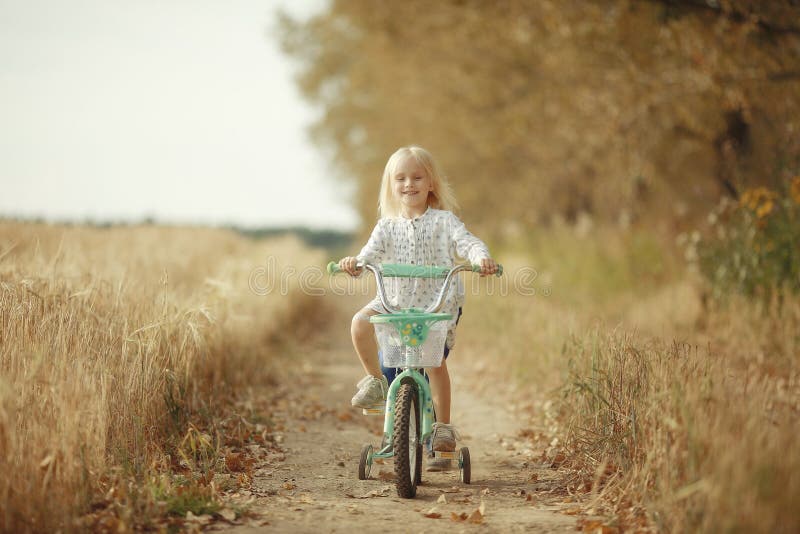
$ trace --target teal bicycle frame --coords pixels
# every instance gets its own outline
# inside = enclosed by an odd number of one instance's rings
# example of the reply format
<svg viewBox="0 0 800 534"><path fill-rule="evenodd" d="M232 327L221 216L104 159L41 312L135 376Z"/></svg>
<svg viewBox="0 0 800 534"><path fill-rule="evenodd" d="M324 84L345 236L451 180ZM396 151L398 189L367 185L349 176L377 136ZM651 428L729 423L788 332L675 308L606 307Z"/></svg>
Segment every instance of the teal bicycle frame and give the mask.
<svg viewBox="0 0 800 534"><path fill-rule="evenodd" d="M382 449L372 454L372 458L391 458L393 454L392 435L394 427L394 410L398 388L410 378L416 383L421 416L421 430L419 438L419 443L424 443L432 433L433 421L433 404L430 386L422 373L418 369L410 368L400 373L391 384L388 389L385 413L383 445Z"/></svg>

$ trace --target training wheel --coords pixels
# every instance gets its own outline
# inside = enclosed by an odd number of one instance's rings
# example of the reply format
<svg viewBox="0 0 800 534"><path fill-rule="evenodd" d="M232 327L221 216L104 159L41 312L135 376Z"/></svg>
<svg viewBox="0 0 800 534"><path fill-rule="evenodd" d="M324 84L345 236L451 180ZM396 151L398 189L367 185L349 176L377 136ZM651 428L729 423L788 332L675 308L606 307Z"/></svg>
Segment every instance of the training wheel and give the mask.
<svg viewBox="0 0 800 534"><path fill-rule="evenodd" d="M371 444L366 444L362 447L360 456L359 465L358 476L359 480L368 480L372 465L372 458L373 448Z"/></svg>
<svg viewBox="0 0 800 534"><path fill-rule="evenodd" d="M460 449L458 462L461 482L465 484L470 484L471 480L471 466L469 450L467 447L463 447Z"/></svg>

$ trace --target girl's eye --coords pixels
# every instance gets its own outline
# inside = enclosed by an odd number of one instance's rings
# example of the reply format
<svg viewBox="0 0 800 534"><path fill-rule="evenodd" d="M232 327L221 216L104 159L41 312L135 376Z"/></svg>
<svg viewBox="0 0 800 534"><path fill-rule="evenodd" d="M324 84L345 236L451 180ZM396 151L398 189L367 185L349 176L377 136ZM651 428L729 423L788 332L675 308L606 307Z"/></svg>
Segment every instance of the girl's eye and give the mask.
<svg viewBox="0 0 800 534"><path fill-rule="evenodd" d="M418 176L414 178L416 179L414 180L420 180L423 178Z"/></svg>

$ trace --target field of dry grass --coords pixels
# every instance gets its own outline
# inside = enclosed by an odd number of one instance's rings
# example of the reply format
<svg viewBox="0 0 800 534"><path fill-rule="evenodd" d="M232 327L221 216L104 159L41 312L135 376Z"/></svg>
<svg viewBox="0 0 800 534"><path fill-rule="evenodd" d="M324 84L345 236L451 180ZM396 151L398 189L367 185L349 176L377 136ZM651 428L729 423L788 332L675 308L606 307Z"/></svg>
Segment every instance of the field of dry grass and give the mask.
<svg viewBox="0 0 800 534"><path fill-rule="evenodd" d="M249 282L254 269L268 266L267 257L276 257L275 266L322 264L323 257L290 238L256 242L222 230L142 226L105 229L0 222L0 473L0 531L81 529L80 516L99 506L113 510L113 527L143 525L164 513L172 498L198 492L197 498L213 504L213 496L204 496L202 488L164 477L184 448L190 456L199 454L197 443L208 445L208 437L194 426L242 387L275 379L282 364L280 347L294 313L309 313L308 299L298 291L296 279L290 281L284 293L275 289L267 295L255 294Z"/></svg>
<svg viewBox="0 0 800 534"><path fill-rule="evenodd" d="M800 299L787 293L766 302L733 297L725 305L703 300L703 285L665 250L661 252L643 236L613 235L601 229L582 236L563 229L531 246L529 259L542 275L536 283L552 285L550 296L478 297L469 307L460 341L471 346L475 355L504 363L531 398L544 396L552 402L552 413L537 413L539 428L547 428L548 458L557 460L562 476L562 491L581 497L583 514L604 516L611 532L651 529L661 532L797 532L800 528L800 449L796 439L800 426ZM479 331L481 323L504 334L498 339Z"/></svg>
<svg viewBox="0 0 800 534"><path fill-rule="evenodd" d="M201 426L223 405L254 384L273 383L287 365L281 348L324 322L313 314L320 301L301 292L295 275L281 292L280 282L265 296L252 290L253 269L322 265L330 258L289 238L255 242L221 230L141 226L106 229L7 223L0 224L0 494L0 531L151 526L166 514L218 506L206 479L220 438ZM702 284L648 234L562 228L512 249L496 252L509 274L506 294L488 294L488 279L470 299L459 332L459 358L483 362L505 380L516 380L523 399L540 402L535 418L545 437L547 459L558 458L562 492L578 496L586 516L602 516L609 529L685 532L795 532L800 530L800 447L795 443L800 424L800 300L788 294L767 302L732 298L725 306L703 298ZM175 475L175 464L195 466L195 480ZM98 506L107 512L103 523L85 521ZM536 268L535 277L513 279L523 266ZM535 291L521 294L514 281Z"/></svg>

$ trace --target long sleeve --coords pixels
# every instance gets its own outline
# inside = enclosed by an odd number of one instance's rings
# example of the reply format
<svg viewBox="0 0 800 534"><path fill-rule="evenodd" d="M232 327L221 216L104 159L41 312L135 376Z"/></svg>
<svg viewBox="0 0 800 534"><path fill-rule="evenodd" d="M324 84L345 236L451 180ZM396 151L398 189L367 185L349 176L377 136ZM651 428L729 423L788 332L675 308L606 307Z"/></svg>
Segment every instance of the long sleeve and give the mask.
<svg viewBox="0 0 800 534"><path fill-rule="evenodd" d="M381 263L385 260L387 244L380 220L373 230L367 242L360 252L357 256L358 259L364 261L368 261L372 263Z"/></svg>
<svg viewBox="0 0 800 534"><path fill-rule="evenodd" d="M452 214L451 227L451 232L452 240L455 246L456 253L461 257L467 259L473 264L480 264L481 260L487 258L491 257L489 253L488 248L483 241L476 237L467 230L463 222L456 216Z"/></svg>

